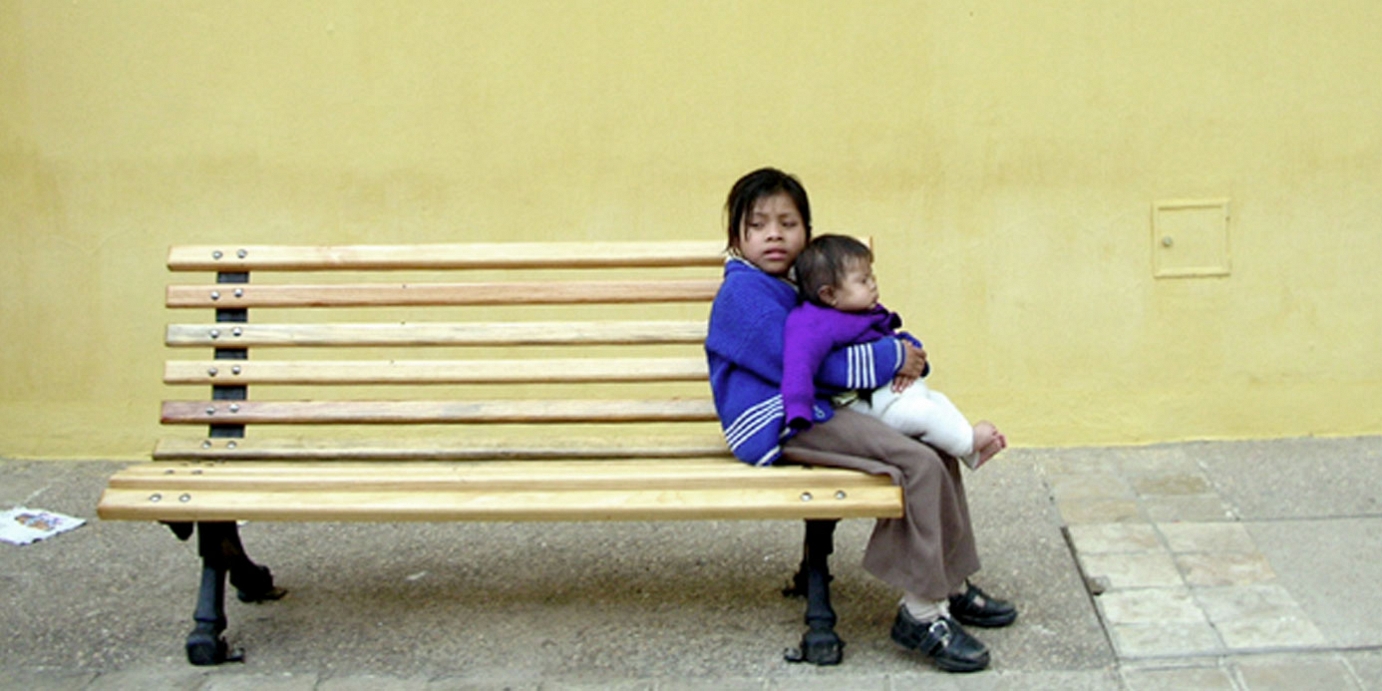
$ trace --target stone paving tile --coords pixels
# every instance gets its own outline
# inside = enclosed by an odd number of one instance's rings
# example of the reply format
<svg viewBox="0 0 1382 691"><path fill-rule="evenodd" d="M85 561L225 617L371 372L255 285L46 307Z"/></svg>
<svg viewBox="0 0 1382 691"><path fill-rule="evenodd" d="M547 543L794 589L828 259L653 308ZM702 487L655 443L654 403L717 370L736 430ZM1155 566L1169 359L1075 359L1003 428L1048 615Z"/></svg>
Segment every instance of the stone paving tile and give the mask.
<svg viewBox="0 0 1382 691"><path fill-rule="evenodd" d="M1149 624L1119 624L1109 626L1110 636L1121 659L1156 657L1191 656L1223 653L1224 647L1215 629L1208 622L1161 622Z"/></svg>
<svg viewBox="0 0 1382 691"><path fill-rule="evenodd" d="M1134 497L1133 491L1119 475L1112 473L1088 473L1084 474L1057 475L1049 477L1049 481L1053 494L1059 502L1075 499L1130 499Z"/></svg>
<svg viewBox="0 0 1382 691"><path fill-rule="evenodd" d="M1079 559L1087 576L1092 578L1107 577L1110 589L1139 588L1172 587L1183 585L1183 580L1176 565L1169 552L1148 552L1146 553L1103 555L1080 555Z"/></svg>
<svg viewBox="0 0 1382 691"><path fill-rule="evenodd" d="M1171 550L1178 553L1199 552L1217 553L1231 552L1256 553L1258 550L1246 527L1239 523L1168 523L1157 525L1157 529L1164 535Z"/></svg>
<svg viewBox="0 0 1382 691"><path fill-rule="evenodd" d="M840 674L826 673L818 676L769 679L765 688L771 691L888 691L893 688L892 681L887 675L851 674ZM924 686L932 689L936 686L932 680L928 679ZM835 670L819 670L825 672ZM914 686L905 688L917 688Z"/></svg>
<svg viewBox="0 0 1382 691"><path fill-rule="evenodd" d="M691 678L660 681L656 687L661 691L760 691L766 688L766 679L760 678L735 678L731 679L717 678Z"/></svg>
<svg viewBox="0 0 1382 691"><path fill-rule="evenodd" d="M26 691L79 691L89 687L97 677L96 673L59 671L48 671L44 672L8 669L0 669L0 689L22 689Z"/></svg>
<svg viewBox="0 0 1382 691"><path fill-rule="evenodd" d="M1227 645L1231 648L1241 650L1320 646L1325 644L1324 637L1286 590L1278 586L1267 585L1218 588L1200 588L1193 592Z"/></svg>
<svg viewBox="0 0 1382 691"><path fill-rule="evenodd" d="M101 674L87 689L94 691L147 691L151 689L159 689L163 691L193 691L203 688L211 672L203 671L180 662L178 667L158 666L153 665L133 667Z"/></svg>
<svg viewBox="0 0 1382 691"><path fill-rule="evenodd" d="M1351 671L1356 679L1360 681L1361 687L1367 691L1382 691L1382 651L1374 650L1367 651L1352 651L1338 655L1344 663Z"/></svg>
<svg viewBox="0 0 1382 691"><path fill-rule="evenodd" d="M1184 587L1171 588L1147 588L1106 592L1096 598L1108 622L1116 624L1125 624L1173 622L1208 623L1206 615L1196 602L1189 589Z"/></svg>
<svg viewBox="0 0 1382 691"><path fill-rule="evenodd" d="M1143 521L1136 501L1132 499L1108 499L1097 498L1060 501L1058 508L1063 521L1069 525Z"/></svg>
<svg viewBox="0 0 1382 691"><path fill-rule="evenodd" d="M1162 538L1152 525L1143 523L1114 523L1110 524L1090 524L1069 526L1069 533L1076 549L1081 554L1104 554L1137 553L1163 550Z"/></svg>
<svg viewBox="0 0 1382 691"><path fill-rule="evenodd" d="M1236 666L1244 687L1250 691L1264 691L1308 689L1328 689L1332 691L1358 690L1363 688L1347 665L1338 656L1308 656L1294 655L1289 657L1272 655L1260 658L1244 658L1237 661Z"/></svg>
<svg viewBox="0 0 1382 691"><path fill-rule="evenodd" d="M1116 671L1110 668L1084 671L1051 671L1036 673L1003 670L963 675L948 675L955 685L938 686L942 689L958 689L962 691L1107 691L1119 689L1120 685ZM932 681L927 679L925 683L909 684L895 683L892 688L896 691L919 689L933 690L939 687Z"/></svg>
<svg viewBox="0 0 1382 691"><path fill-rule="evenodd" d="M1177 565L1184 575L1187 584L1198 587L1215 587L1245 585L1271 582L1276 579L1276 575L1267 559L1259 553L1236 553L1230 552L1221 554L1184 554L1174 555Z"/></svg>
<svg viewBox="0 0 1382 691"><path fill-rule="evenodd" d="M208 677L202 689L209 691L313 691L319 680L317 676L312 674L254 674L233 672L224 673L219 668L216 673Z"/></svg>
<svg viewBox="0 0 1382 691"><path fill-rule="evenodd" d="M315 691L375 691L386 688L390 691L422 691L428 688L430 679L420 677L407 678L387 677L371 675L354 675L348 676L333 677L321 680Z"/></svg>
<svg viewBox="0 0 1382 691"><path fill-rule="evenodd" d="M1198 691L1235 691L1237 687L1230 671L1216 664L1211 666L1182 666L1139 668L1134 667L1122 669L1122 678L1128 691L1182 691L1188 689L1194 689Z"/></svg>
<svg viewBox="0 0 1382 691"><path fill-rule="evenodd" d="M1139 503L1143 512L1148 520L1158 523L1168 523L1178 521L1211 522L1236 520L1237 516L1233 511L1217 494L1207 493L1203 494L1150 496L1139 496Z"/></svg>
<svg viewBox="0 0 1382 691"><path fill-rule="evenodd" d="M1206 476L1197 471L1193 473L1161 473L1138 475L1131 476L1128 480L1134 491L1139 495L1163 496L1168 495L1198 495L1208 493L1212 488Z"/></svg>

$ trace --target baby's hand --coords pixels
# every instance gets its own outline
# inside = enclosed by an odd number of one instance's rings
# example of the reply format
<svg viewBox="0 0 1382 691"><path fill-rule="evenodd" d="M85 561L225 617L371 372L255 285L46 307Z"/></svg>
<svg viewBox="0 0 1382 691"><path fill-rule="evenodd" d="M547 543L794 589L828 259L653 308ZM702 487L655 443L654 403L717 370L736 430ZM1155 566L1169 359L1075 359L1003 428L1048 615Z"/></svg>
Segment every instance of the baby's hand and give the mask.
<svg viewBox="0 0 1382 691"><path fill-rule="evenodd" d="M895 393L901 393L917 381L918 377L902 374L897 374L892 381L891 390Z"/></svg>

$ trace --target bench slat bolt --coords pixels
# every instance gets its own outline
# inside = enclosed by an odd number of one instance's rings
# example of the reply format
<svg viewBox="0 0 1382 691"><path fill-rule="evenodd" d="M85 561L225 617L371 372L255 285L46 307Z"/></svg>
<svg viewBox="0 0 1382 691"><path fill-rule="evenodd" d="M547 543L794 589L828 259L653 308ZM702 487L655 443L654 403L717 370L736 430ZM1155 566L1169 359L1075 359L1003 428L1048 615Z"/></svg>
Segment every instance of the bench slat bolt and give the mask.
<svg viewBox="0 0 1382 691"><path fill-rule="evenodd" d="M215 367L211 367L207 369L208 376L215 377L218 373L218 369Z"/></svg>
<svg viewBox="0 0 1382 691"><path fill-rule="evenodd" d="M214 260L219 260L223 257L223 253L219 250L215 250L211 253Z"/></svg>
<svg viewBox="0 0 1382 691"><path fill-rule="evenodd" d="M220 299L220 295L219 291L211 291L210 296L211 300L215 301Z"/></svg>
<svg viewBox="0 0 1382 691"><path fill-rule="evenodd" d="M838 490L835 494L835 498L838 500L844 500L847 496L846 492L842 490Z"/></svg>
<svg viewBox="0 0 1382 691"><path fill-rule="evenodd" d="M161 501L163 495L156 493L149 496L148 500L155 503Z"/></svg>
<svg viewBox="0 0 1382 691"><path fill-rule="evenodd" d="M246 258L248 253L247 250L242 248L237 251L237 257L241 259Z"/></svg>
<svg viewBox="0 0 1382 691"><path fill-rule="evenodd" d="M813 498L811 492L803 492L800 497L802 502L810 502Z"/></svg>

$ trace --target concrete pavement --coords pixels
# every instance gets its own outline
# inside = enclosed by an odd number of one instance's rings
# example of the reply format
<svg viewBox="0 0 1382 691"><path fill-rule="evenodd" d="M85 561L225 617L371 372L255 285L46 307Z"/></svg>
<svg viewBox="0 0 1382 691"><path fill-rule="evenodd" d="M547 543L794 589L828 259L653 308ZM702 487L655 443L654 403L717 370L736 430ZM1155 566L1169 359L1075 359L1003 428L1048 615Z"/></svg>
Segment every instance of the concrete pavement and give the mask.
<svg viewBox="0 0 1382 691"><path fill-rule="evenodd" d="M113 462L0 462L0 508L24 505L85 517L89 525L23 548L0 543L0 689L630 689L1181 689L1382 689L1382 591L1375 586L1382 578L1382 437L1175 444L1139 448L1013 449L967 479L985 567L977 583L1018 603L1023 614L1010 629L975 632L990 646L995 662L987 672L964 676L942 674L887 639L898 596L858 568L869 522L843 521L837 535L834 598L846 647L844 665L830 669L787 664L781 652L800 637L803 604L777 595L800 559L801 525L788 522L725 522L570 524L250 524L241 529L248 549L291 594L275 604L246 605L229 598L227 639L246 651L246 662L205 669L187 666L180 647L191 617L199 573L194 549L158 525L97 521L93 505Z"/></svg>

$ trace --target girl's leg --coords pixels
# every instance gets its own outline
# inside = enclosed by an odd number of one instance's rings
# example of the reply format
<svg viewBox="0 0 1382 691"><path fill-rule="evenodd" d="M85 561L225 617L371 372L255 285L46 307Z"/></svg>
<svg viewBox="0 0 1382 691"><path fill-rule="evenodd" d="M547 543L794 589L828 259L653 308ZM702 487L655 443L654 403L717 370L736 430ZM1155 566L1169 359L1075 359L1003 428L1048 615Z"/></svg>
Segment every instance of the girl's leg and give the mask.
<svg viewBox="0 0 1382 691"><path fill-rule="evenodd" d="M966 579L980 568L964 489L957 461L894 430L881 421L849 409L839 409L832 420L812 427L784 443L784 457L791 462L849 468L892 477L904 492L905 517L878 520L863 560L866 570L895 588L936 602L962 590Z"/></svg>

